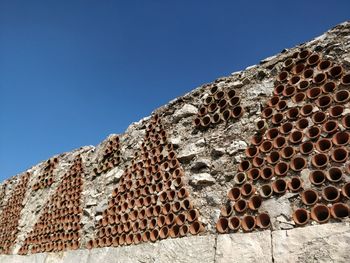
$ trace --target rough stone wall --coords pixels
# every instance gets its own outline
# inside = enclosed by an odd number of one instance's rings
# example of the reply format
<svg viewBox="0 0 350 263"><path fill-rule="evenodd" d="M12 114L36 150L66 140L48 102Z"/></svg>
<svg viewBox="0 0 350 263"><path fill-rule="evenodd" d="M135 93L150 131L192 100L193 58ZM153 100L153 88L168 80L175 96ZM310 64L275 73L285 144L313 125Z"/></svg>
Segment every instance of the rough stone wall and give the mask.
<svg viewBox="0 0 350 263"><path fill-rule="evenodd" d="M321 36L309 42L290 49L283 50L281 54L262 60L260 64L218 79L213 82L197 88L191 92L170 102L153 113L160 116L169 141L173 146L185 175L184 179L194 207L198 209L200 215L199 220L205 225L205 231L200 234L201 237L187 237L189 250L196 241L212 244L208 248L207 254L203 253L206 262L232 262L241 258L239 251L246 251L246 247L255 243L264 252L274 250L261 262L282 262L281 255L290 254L290 262L306 262L305 257L309 257L316 244L326 244L334 227L315 226L322 237L320 242L317 238L308 240L310 248L304 248L304 254L294 255L293 249L302 248L304 243L297 239L308 235L302 231L312 231L312 226L297 228L291 216L295 208L291 201L300 195L290 192L280 197L273 197L264 202L259 211L269 213L272 223L269 230L253 233L240 233L218 236L216 228L221 209L227 202L227 193L234 185L239 164L246 158L245 150L250 144L252 136L256 134L262 111L274 92L276 79L282 70L285 60L301 50L318 51L323 57L343 66L345 73L350 71L350 22L339 25ZM111 135L98 146L83 147L75 151L57 156L59 162L53 171L54 182L51 186L33 191L33 186L38 182L39 176L43 175L46 161L39 164L26 171L32 174L23 203L16 241L16 245L12 247L11 254L17 254L28 234L33 228L42 213L44 206L56 191L60 181L78 154L82 157L84 169L84 184L82 194L83 211L81 222L82 230L80 242L80 249L86 248L87 242L95 237L96 227L108 205L112 192L120 184L120 179L127 168L131 166L136 152L140 152L150 117L146 117L138 122L131 124L125 132L119 135L119 163L107 172L97 175L95 171L99 166L107 145L117 135ZM225 91L234 90L243 110L244 115L204 127L195 127L195 121L213 86ZM9 198L20 177L16 176L0 184L0 216ZM314 261L341 262L342 258L333 258L338 250L333 250L321 253L320 259L313 255ZM153 244L141 244L151 251L167 248L167 242L172 245L178 241L175 239ZM124 259L130 253L137 251L137 246L118 248L118 253L124 253ZM60 262L52 252L50 256L39 254L46 262ZM344 247L349 240L348 230L337 242ZM297 233L294 239L285 240L285 233ZM232 247L236 247L237 259L232 254ZM348 182L350 177L347 173L343 181ZM346 229L350 226L345 222L341 229ZM91 249L90 255L102 249ZM283 239L289 245L280 245ZM184 258L178 262L187 262ZM175 256L180 256L172 250ZM333 259L327 261L327 256ZM253 258L248 262L254 262ZM151 256L147 262L152 260Z"/></svg>

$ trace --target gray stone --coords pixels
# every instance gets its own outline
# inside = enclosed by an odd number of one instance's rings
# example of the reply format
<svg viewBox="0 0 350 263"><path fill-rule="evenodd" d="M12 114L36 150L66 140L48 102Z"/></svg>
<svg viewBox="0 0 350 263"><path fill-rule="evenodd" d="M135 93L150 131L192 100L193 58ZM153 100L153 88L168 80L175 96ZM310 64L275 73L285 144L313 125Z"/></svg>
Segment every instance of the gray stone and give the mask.
<svg viewBox="0 0 350 263"><path fill-rule="evenodd" d="M211 165L211 163L209 159L206 159L203 158L196 160L191 167L191 170L194 171L198 171L204 168L209 168Z"/></svg>
<svg viewBox="0 0 350 263"><path fill-rule="evenodd" d="M349 223L339 223L335 224L328 224L302 227L291 230L283 231L285 230L274 231L272 235L273 237L273 245L274 261L275 263L302 262L350 262L349 243L350 245L350 228Z"/></svg>
<svg viewBox="0 0 350 263"><path fill-rule="evenodd" d="M273 198L265 200L264 201L259 209L259 211L264 211L268 212L271 217L275 218L281 215L282 215L288 218L292 213L292 211L290 203L288 199L281 197L277 199Z"/></svg>
<svg viewBox="0 0 350 263"><path fill-rule="evenodd" d="M89 255L87 263L94 263L98 262L109 263L132 263L136 262L151 263L166 263L171 262L180 263L191 262L210 263L214 262L214 253L215 238L212 234L208 236L197 236L164 240L156 243L147 243L138 245L114 248L108 248L92 249Z"/></svg>
<svg viewBox="0 0 350 263"><path fill-rule="evenodd" d="M190 104L185 104L182 108L176 111L175 112L173 116L175 122L179 121L180 119L188 117L194 115L196 115L198 111L197 107L194 106Z"/></svg>
<svg viewBox="0 0 350 263"><path fill-rule="evenodd" d="M246 142L241 140L237 140L233 141L227 149L227 153L231 155L232 155L238 152L238 151L242 151L246 149L247 147L248 146Z"/></svg>
<svg viewBox="0 0 350 263"><path fill-rule="evenodd" d="M248 233L241 233L218 235L217 242L216 258L215 263L242 263L259 262L263 263L272 262L271 245L271 233L270 229L265 231Z"/></svg>
<svg viewBox="0 0 350 263"><path fill-rule="evenodd" d="M29 255L25 256L17 255L0 255L0 262L3 263L45 263L46 255L47 254L39 253L37 254Z"/></svg>
<svg viewBox="0 0 350 263"><path fill-rule="evenodd" d="M264 81L258 84L253 85L252 87L247 90L247 94L252 100L252 98L256 98L261 95L269 95L272 93L274 85L273 86L273 81L269 81L271 80L267 81Z"/></svg>
<svg viewBox="0 0 350 263"><path fill-rule="evenodd" d="M213 178L210 174L206 173L202 173L198 174L195 174L190 177L190 184L195 185L200 185L204 186L207 185L211 185L215 183L215 178Z"/></svg>
<svg viewBox="0 0 350 263"><path fill-rule="evenodd" d="M179 152L178 156L178 160L183 163L186 163L193 159L196 156L202 151L202 149L193 144L189 144L191 145L187 145L184 149Z"/></svg>

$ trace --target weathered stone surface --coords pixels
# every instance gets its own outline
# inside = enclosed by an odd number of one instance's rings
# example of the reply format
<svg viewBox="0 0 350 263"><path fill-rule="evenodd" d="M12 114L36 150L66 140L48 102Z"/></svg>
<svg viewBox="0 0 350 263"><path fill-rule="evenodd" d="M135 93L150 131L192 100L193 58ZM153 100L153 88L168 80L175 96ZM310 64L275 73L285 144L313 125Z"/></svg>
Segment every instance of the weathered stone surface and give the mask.
<svg viewBox="0 0 350 263"><path fill-rule="evenodd" d="M271 230L265 230L267 231L248 233L239 233L231 234L219 235L217 239L216 263L241 263L260 262L258 263L272 262L271 245Z"/></svg>
<svg viewBox="0 0 350 263"><path fill-rule="evenodd" d="M107 248L95 249L91 251L87 263L94 263L99 262L108 263L127 263L142 262L146 263L150 262L155 263L162 263L173 262L177 263L194 262L198 262L205 263L214 262L214 253L215 237L211 235L209 236L193 237L189 237L165 240L154 243L149 243L125 247L115 248Z"/></svg>
<svg viewBox="0 0 350 263"><path fill-rule="evenodd" d="M350 262L350 255L349 251L350 247L350 227L349 223L339 223L337 224L327 224L296 228L292 230L284 231L285 230L274 231L272 235L273 237L273 245L274 261L275 263L302 262Z"/></svg>
<svg viewBox="0 0 350 263"><path fill-rule="evenodd" d="M174 120L174 121L178 121L183 118L191 116L197 114L198 111L196 107L190 104L185 104L182 108L176 111L175 112L173 116Z"/></svg>
<svg viewBox="0 0 350 263"><path fill-rule="evenodd" d="M195 185L211 185L215 183L215 178L213 178L210 174L206 173L201 173L199 174L195 174L190 177L190 184Z"/></svg>
<svg viewBox="0 0 350 263"><path fill-rule="evenodd" d="M0 262L3 263L45 263L46 255L47 254L36 254L34 255L27 256L13 255L0 255Z"/></svg>

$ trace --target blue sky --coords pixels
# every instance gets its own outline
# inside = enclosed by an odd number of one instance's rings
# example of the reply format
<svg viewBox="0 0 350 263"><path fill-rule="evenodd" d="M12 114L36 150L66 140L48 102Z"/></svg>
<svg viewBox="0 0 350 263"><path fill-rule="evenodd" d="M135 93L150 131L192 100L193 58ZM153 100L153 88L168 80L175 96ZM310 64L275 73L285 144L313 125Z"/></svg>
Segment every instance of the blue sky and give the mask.
<svg viewBox="0 0 350 263"><path fill-rule="evenodd" d="M53 155L86 145L96 145L109 134L123 132L130 123L150 114L154 109L202 84L257 63L263 58L278 53L283 49L309 40L341 22L349 20L350 0L288 1L166 1L162 0L136 1L91 1L87 0L35 1L0 0L0 181L12 176Z"/></svg>

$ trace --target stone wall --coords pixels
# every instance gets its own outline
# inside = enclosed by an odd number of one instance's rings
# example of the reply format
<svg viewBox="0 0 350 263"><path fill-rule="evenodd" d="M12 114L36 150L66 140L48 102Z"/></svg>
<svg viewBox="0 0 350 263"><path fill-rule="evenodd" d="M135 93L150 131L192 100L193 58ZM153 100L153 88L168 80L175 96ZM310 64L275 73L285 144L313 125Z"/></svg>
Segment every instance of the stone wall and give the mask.
<svg viewBox="0 0 350 263"><path fill-rule="evenodd" d="M206 84L154 111L153 115L130 125L124 134L110 136L99 145L85 147L53 157L0 184L0 230L13 235L11 242L0 236L0 252L8 254L28 254L24 256L5 255L0 258L7 262L72 262L79 258L81 262L95 262L99 259L107 260L117 255L119 262L137 261L154 262L176 261L235 262L244 258L246 262L346 262L350 259L346 252L349 235L349 217L341 218L334 216L323 225L318 225L315 219L305 222L306 226L300 228L292 216L298 208L310 212L312 206L306 206L302 201L300 195L304 190L311 189L321 194L325 185L333 185L339 190L350 181L348 160L328 166L341 168L342 175L340 181L327 183L319 188L310 183L309 176L314 169L311 158L320 152L316 149L305 157L307 164L300 169L290 169L284 178L288 182L294 177L301 178L303 187L296 191L290 190L264 199L256 210L249 208L242 213L226 211L237 203L227 194L235 187L242 191L237 174L242 172L247 176L255 190L253 194L261 197L261 189L264 184L273 184L279 177L275 176L267 180L253 178L252 171L241 168L245 161L253 162L246 149L253 148L252 139L261 137L266 140L266 130L276 128L280 129L281 123L271 124L271 116L266 118L269 106L277 117L272 98L287 101L287 107L300 110L313 99L297 101L288 94L278 94L278 85L285 83L281 72L290 70L288 62L299 63L300 52L306 50L318 53L322 60L342 67L343 71L339 77L332 78L327 71L330 81L336 82L337 89L322 93L334 96L338 90L349 90L345 77L350 71L350 23L346 22L337 26L316 39L293 48L284 50L278 55L266 59L256 65ZM162 188L154 193L159 199L163 192L175 192L175 199L156 203L161 209L169 203L173 206L177 202L181 204L187 199L191 207L172 214L176 217L181 213L188 215L189 211L198 211L194 219L203 229L178 236L172 222L168 225L169 232L177 237L164 240L114 248L96 248L112 244L96 244L103 219L107 218L110 210L113 190L117 198L123 186L132 181L133 185L141 178L139 170L147 171L143 166L154 159L160 160L158 169L150 174L160 172L164 178L168 172L173 176L166 188L167 179L161 178ZM82 184L80 202L78 212L79 236L68 241L65 248L45 246L45 251L57 251L49 253L31 249L38 244L30 238L35 235L35 229L43 229L38 222L45 221L64 179L82 172ZM31 175L25 194L16 228L12 229L1 223L6 222L8 215L2 211L11 211L10 202L13 191L25 172ZM219 224L235 216L243 221L247 215L255 218L264 213L268 215L270 224L249 229L247 234L240 228L237 232ZM221 95L217 91L215 97L226 96L227 107L218 103L222 110L210 113L212 105L205 106L215 90L222 91ZM331 103L327 108L313 108L313 112L323 111L328 113L331 107L343 105L343 111L339 117L339 122L349 114L349 101ZM163 130L166 135L161 153L147 155L160 137ZM318 202L330 207L340 200L345 206L350 204L343 192L336 201L325 202L321 197ZM83 161L81 171L72 170L71 166L79 155ZM164 162L176 162L174 169L164 168ZM183 188L189 195L185 198L178 197L178 191ZM299 92L308 95L308 90L318 86L311 77L313 86ZM322 131L320 138L333 138L333 134ZM347 131L346 125L340 124L337 131ZM292 146L297 150L306 139ZM260 157L266 160L270 154L260 153ZM176 181L181 177L181 187L175 187ZM174 176L176 168L181 172L181 176ZM284 112L283 123L290 120ZM71 230L57 230L56 232L71 233ZM292 119L293 126L302 117ZM152 133L152 129L160 125L159 131ZM185 221L189 228L193 227L191 221ZM315 66L315 74L323 71ZM60 242L61 236L50 243ZM48 240L40 240L41 243L50 244ZM276 169L277 164L271 164L272 170ZM155 215L154 219L159 220L160 215ZM56 163L49 169L51 161ZM148 186L156 185L152 180ZM207 118L200 116L207 112ZM163 231L159 225L154 228ZM175 157L168 157L171 152ZM263 167L258 167L260 174ZM241 199L249 201L250 197ZM107 226L115 225L114 221ZM140 211L142 207L134 209Z"/></svg>

